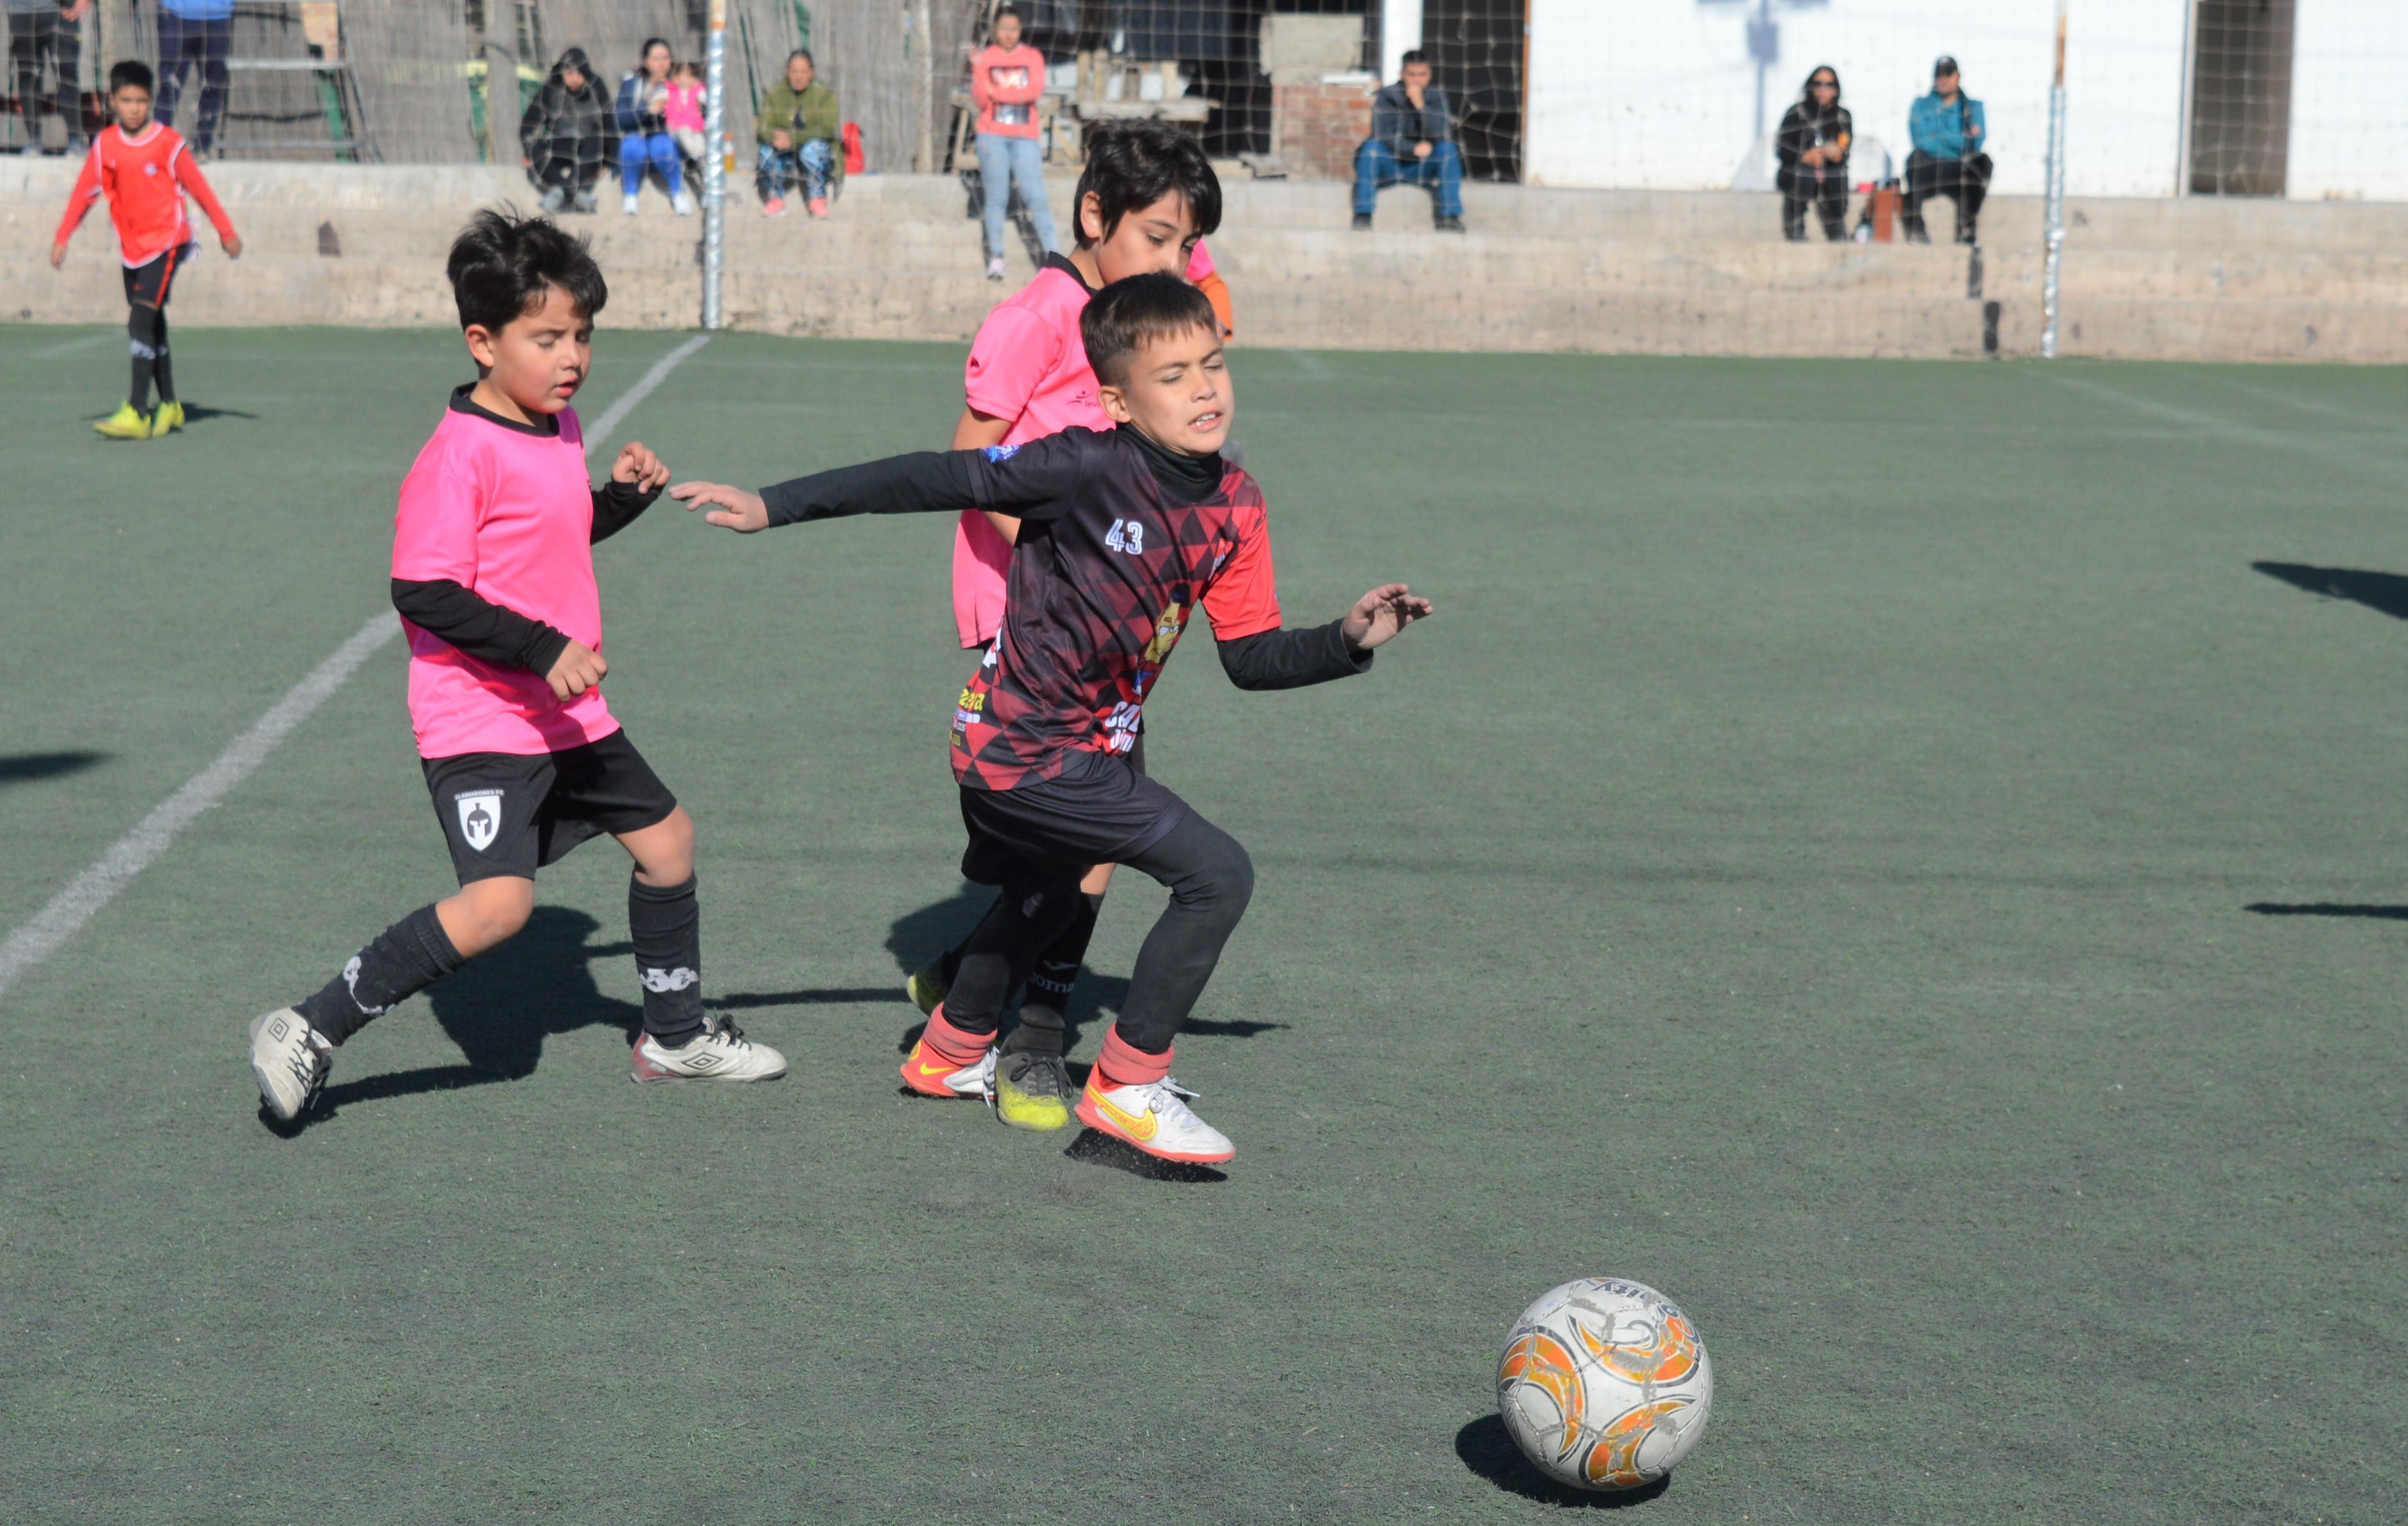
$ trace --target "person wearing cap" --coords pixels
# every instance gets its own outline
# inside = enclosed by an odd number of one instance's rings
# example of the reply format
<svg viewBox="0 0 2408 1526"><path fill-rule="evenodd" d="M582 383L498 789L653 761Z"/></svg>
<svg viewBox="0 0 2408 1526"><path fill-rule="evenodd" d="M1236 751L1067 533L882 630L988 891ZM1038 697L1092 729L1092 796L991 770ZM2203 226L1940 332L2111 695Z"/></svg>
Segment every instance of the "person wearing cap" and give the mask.
<svg viewBox="0 0 2408 1526"><path fill-rule="evenodd" d="M1950 196L1957 202L1956 243L1975 244L1978 215L1992 174L1992 161L1985 151L1985 120L1983 105L1961 93L1957 63L1944 54L1935 62L1932 92L1912 103L1909 126L1914 147L1906 162L1900 206L1906 238L1916 243L1930 241L1921 205L1934 194Z"/></svg>

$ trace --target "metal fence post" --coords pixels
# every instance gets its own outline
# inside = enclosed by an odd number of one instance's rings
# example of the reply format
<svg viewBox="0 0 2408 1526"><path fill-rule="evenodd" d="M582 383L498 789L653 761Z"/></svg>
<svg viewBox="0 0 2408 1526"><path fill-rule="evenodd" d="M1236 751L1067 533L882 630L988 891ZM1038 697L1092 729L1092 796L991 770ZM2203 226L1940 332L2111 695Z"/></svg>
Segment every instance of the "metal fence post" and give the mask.
<svg viewBox="0 0 2408 1526"><path fill-rule="evenodd" d="M724 326L722 295L725 182L728 150L725 140L725 58L726 0L710 0L707 52L706 154L704 160L703 219L704 223L702 325L709 331Z"/></svg>
<svg viewBox="0 0 2408 1526"><path fill-rule="evenodd" d="M2042 292L2043 318L2041 355L2051 360L2057 357L2061 254L2064 232L2066 97L2065 70L2067 0L2057 0L2055 70L2050 98L2045 203L2045 249Z"/></svg>

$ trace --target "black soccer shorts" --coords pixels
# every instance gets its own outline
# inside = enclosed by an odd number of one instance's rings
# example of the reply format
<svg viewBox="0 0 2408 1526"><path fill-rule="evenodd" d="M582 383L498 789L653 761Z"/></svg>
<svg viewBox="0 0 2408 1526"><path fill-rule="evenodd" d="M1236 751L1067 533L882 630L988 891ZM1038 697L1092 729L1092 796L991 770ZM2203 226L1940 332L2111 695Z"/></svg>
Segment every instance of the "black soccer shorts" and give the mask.
<svg viewBox="0 0 2408 1526"><path fill-rule="evenodd" d="M197 242L188 242L165 252L138 266L122 268L122 276L125 299L130 306L145 306L163 310L168 302L173 276L198 250Z"/></svg>
<svg viewBox="0 0 2408 1526"><path fill-rule="evenodd" d="M1189 811L1184 800L1143 771L1140 757L1082 751L1071 754L1059 776L998 792L965 786L960 790L962 812L970 841L960 871L973 883L997 885L1025 877L1032 867L1043 876L1078 876L1096 864L1121 862L1161 841Z"/></svg>
<svg viewBox="0 0 2408 1526"><path fill-rule="evenodd" d="M595 741L547 754L473 753L423 760L422 767L461 884L504 876L531 878L593 836L638 831L666 820L678 802L621 730Z"/></svg>

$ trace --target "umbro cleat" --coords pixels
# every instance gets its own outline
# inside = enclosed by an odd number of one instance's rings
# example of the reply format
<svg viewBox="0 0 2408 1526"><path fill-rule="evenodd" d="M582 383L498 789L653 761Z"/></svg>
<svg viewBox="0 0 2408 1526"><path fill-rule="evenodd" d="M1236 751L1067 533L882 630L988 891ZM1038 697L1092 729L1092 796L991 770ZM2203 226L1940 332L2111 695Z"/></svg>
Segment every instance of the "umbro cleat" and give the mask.
<svg viewBox="0 0 2408 1526"><path fill-rule="evenodd" d="M96 432L108 438L136 440L148 439L152 436L151 419L128 401L122 403L120 409L108 418L94 423L93 426Z"/></svg>
<svg viewBox="0 0 2408 1526"><path fill-rule="evenodd" d="M997 1063L993 1094L999 1118L1009 1126L1038 1131L1060 1130L1069 1122L1072 1087L1063 1058L1054 1054L1019 1052L1003 1055Z"/></svg>
<svg viewBox="0 0 2408 1526"><path fill-rule="evenodd" d="M928 1048L924 1039L916 1043L900 1068L901 1078L914 1092L932 1097L991 1100L995 1094L996 1051L990 1046L977 1063L957 1066Z"/></svg>
<svg viewBox="0 0 2408 1526"><path fill-rule="evenodd" d="M179 401L163 401L153 414L150 428L150 438L161 438L172 431L181 431L185 423L185 412Z"/></svg>
<svg viewBox="0 0 2408 1526"><path fill-rule="evenodd" d="M949 983L944 972L944 960L939 957L907 978L906 992L924 1015L933 1015L949 992Z"/></svg>
<svg viewBox="0 0 2408 1526"><path fill-rule="evenodd" d="M287 1007L264 1014L250 1026L251 1065L264 1102L278 1119L290 1122L306 1113L322 1087L331 1067L332 1045L294 1008Z"/></svg>
<svg viewBox="0 0 2408 1526"><path fill-rule="evenodd" d="M1159 1159L1179 1162L1219 1163L1234 1158L1234 1145L1226 1137L1204 1122L1185 1103L1197 1095L1167 1077L1157 1082L1106 1088L1099 1065L1093 1071L1076 1109L1077 1116L1089 1127Z"/></svg>
<svg viewBox="0 0 2408 1526"><path fill-rule="evenodd" d="M633 1046L630 1079L640 1084L695 1080L738 1082L774 1080L786 1074L787 1061L780 1052L746 1039L738 1026L723 1013L709 1016L705 1029L681 1046L671 1048L661 1045L647 1032Z"/></svg>

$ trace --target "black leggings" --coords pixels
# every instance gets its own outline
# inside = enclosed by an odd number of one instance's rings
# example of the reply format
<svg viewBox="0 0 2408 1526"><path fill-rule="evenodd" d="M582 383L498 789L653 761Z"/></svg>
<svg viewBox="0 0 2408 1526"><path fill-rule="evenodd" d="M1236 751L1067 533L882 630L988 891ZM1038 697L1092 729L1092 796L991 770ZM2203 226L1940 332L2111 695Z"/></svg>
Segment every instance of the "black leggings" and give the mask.
<svg viewBox="0 0 2408 1526"><path fill-rule="evenodd" d="M1226 942L1245 912L1254 887L1254 868L1242 846L1191 809L1154 845L1121 861L1168 887L1172 898L1142 945L1116 1028L1124 1043L1151 1055L1167 1051L1207 985ZM997 900L963 946L960 964L943 1005L946 1021L968 1033L992 1033L999 1025L1001 1009L1012 989L1025 980L1036 959L1075 918L1082 906L1078 873L1046 870L1023 862L1005 877Z"/></svg>
<svg viewBox="0 0 2408 1526"><path fill-rule="evenodd" d="M39 144L40 79L43 59L48 57L54 74L54 103L71 147L84 138L79 86L80 35L78 23L65 21L55 6L31 13L12 11L6 15L15 91L28 143Z"/></svg>
<svg viewBox="0 0 2408 1526"><path fill-rule="evenodd" d="M1784 166L1779 172L1778 182L1783 197L1783 224L1784 237L1795 242L1806 239L1805 216L1810 204L1815 209L1828 240L1838 241L1844 238L1843 220L1849 185L1843 171L1824 176Z"/></svg>

